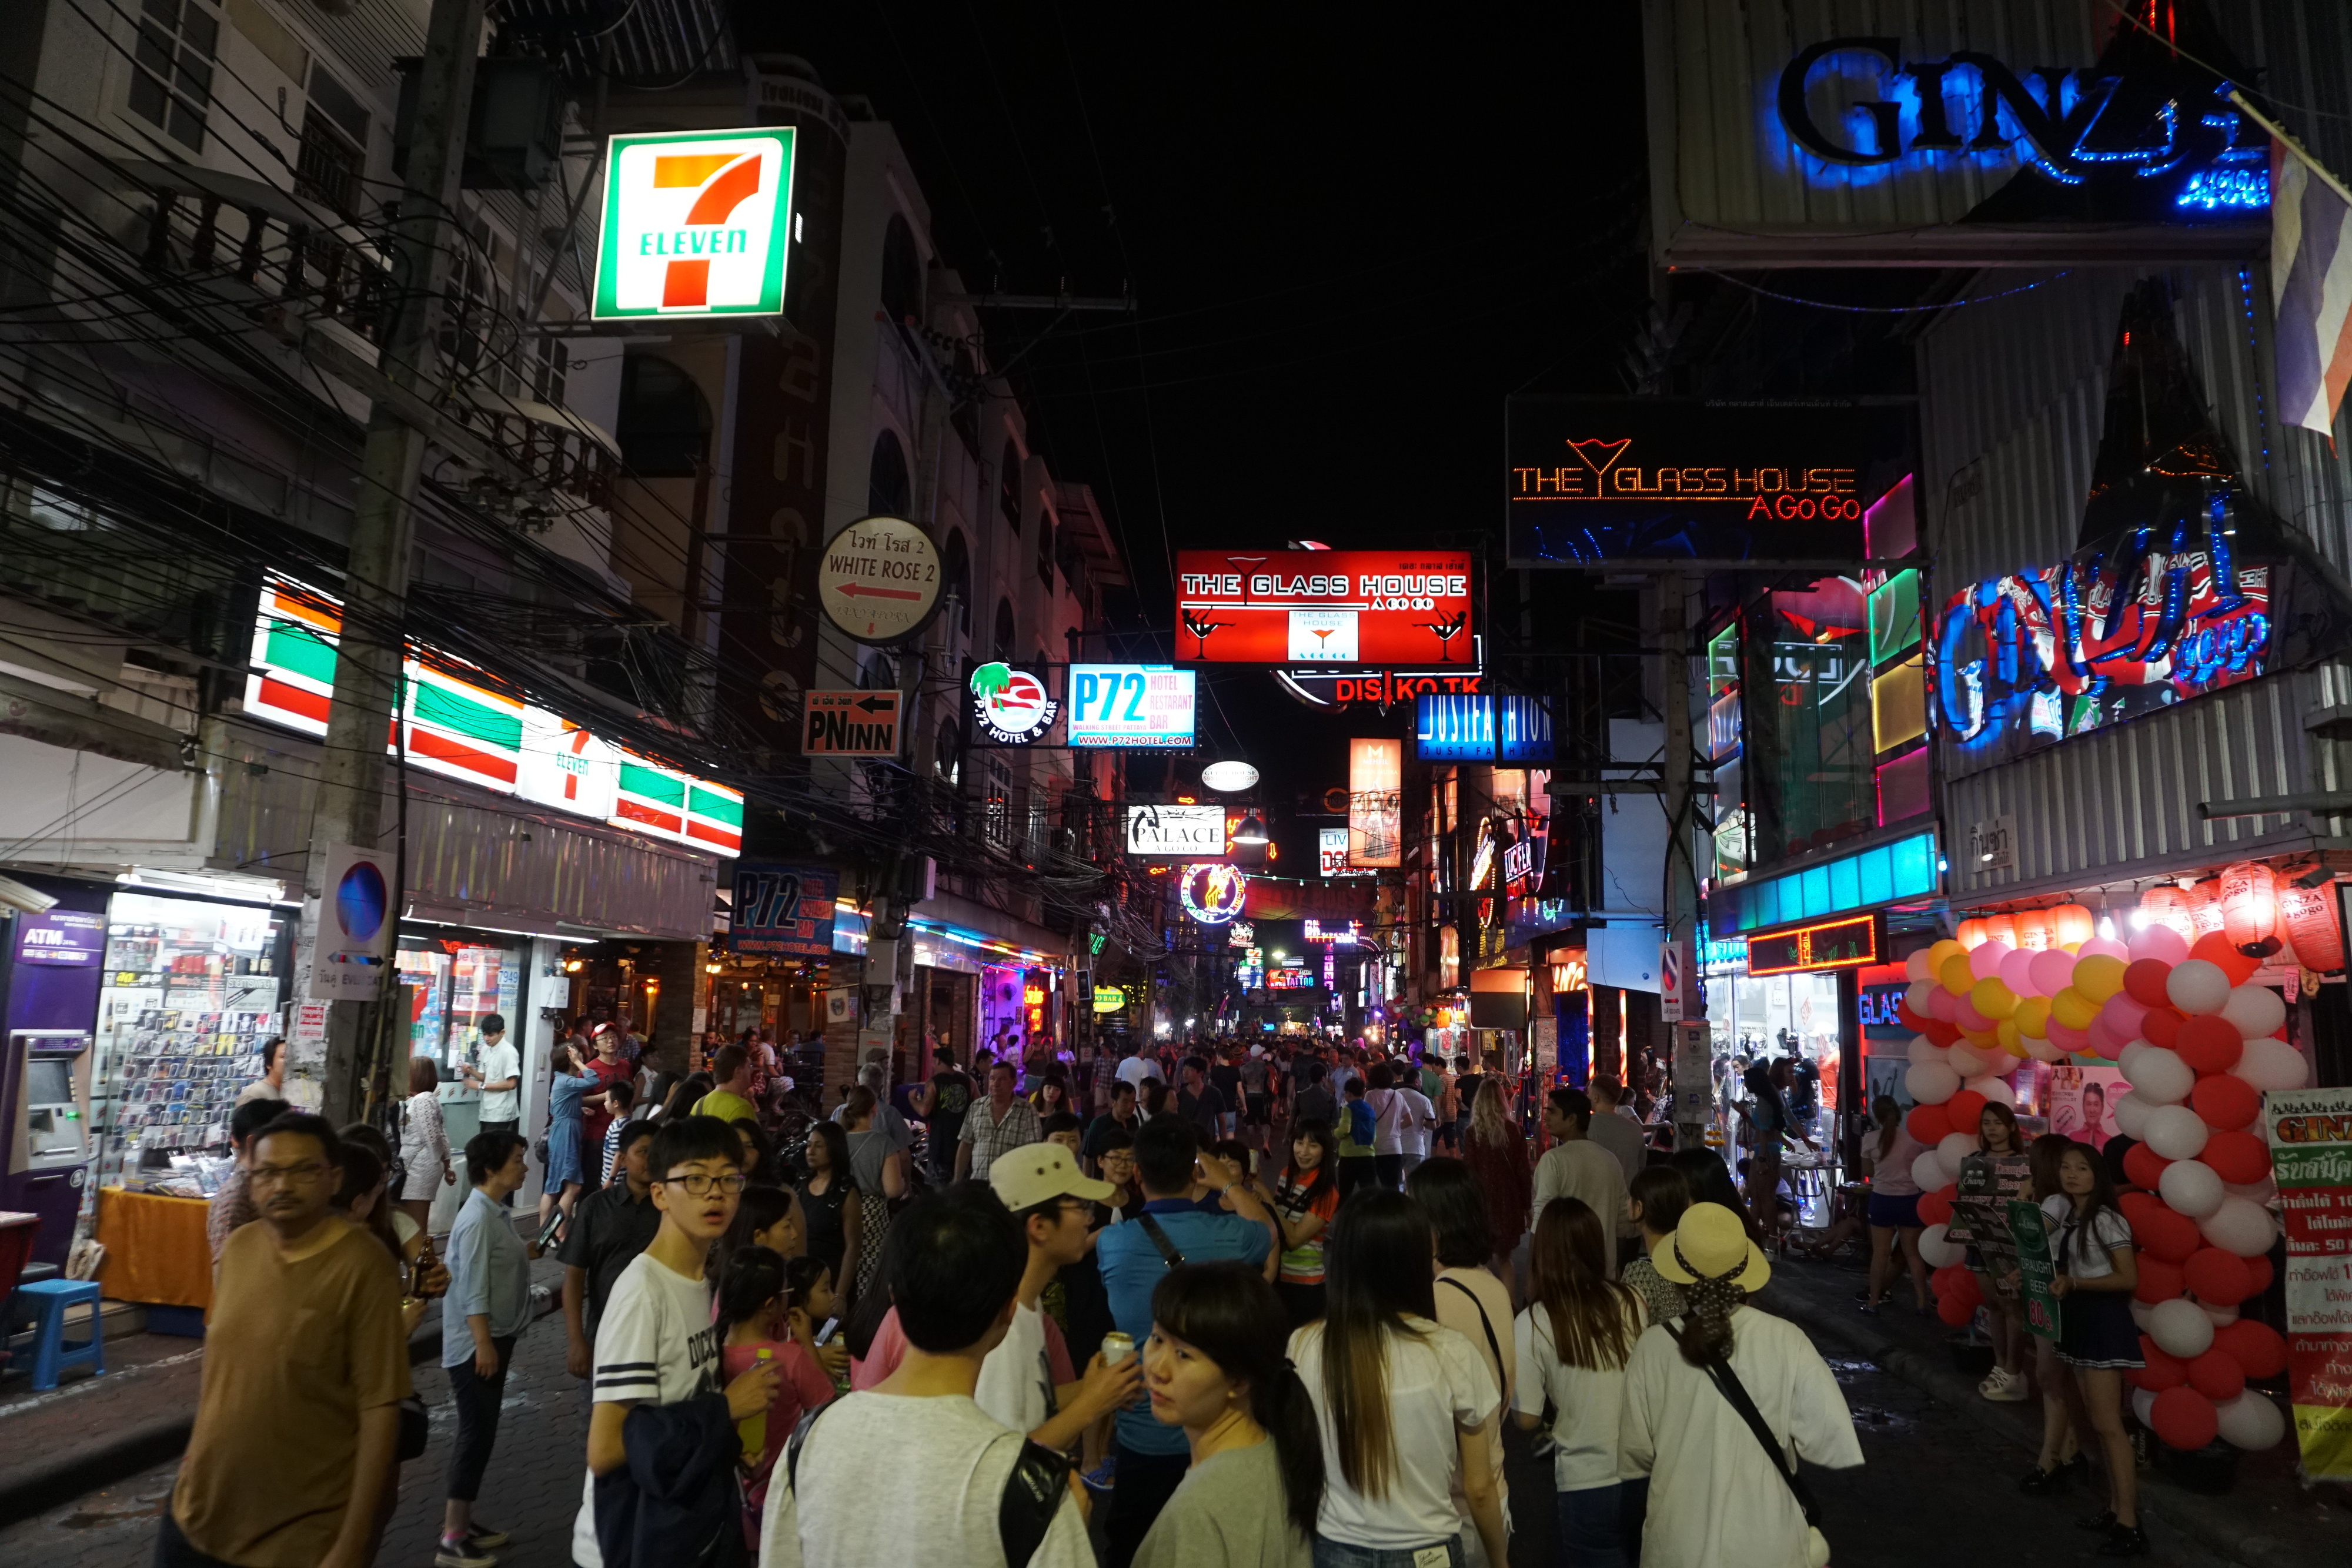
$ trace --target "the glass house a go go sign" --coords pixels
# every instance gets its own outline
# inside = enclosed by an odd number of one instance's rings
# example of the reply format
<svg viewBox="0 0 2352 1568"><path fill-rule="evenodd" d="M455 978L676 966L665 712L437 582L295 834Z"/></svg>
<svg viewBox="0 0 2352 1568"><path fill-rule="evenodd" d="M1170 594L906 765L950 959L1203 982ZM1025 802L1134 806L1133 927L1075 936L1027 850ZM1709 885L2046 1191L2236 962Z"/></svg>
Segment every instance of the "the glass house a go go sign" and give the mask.
<svg viewBox="0 0 2352 1568"><path fill-rule="evenodd" d="M782 310L792 220L793 128L612 136L608 143L604 204L593 315L600 319L670 316L773 315Z"/></svg>

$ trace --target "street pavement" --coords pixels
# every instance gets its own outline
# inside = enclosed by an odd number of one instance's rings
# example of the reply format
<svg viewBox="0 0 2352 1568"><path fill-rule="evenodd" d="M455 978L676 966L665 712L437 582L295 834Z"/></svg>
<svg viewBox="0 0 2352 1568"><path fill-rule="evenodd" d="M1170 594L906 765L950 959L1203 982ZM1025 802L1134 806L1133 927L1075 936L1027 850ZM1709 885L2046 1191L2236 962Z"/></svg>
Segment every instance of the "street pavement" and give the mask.
<svg viewBox="0 0 2352 1568"><path fill-rule="evenodd" d="M2074 1530L2073 1520L2097 1506L2083 1494L2040 1500L2017 1493L2014 1481L2032 1458L2017 1438L1882 1370L1822 1329L1831 1309L1790 1291L1777 1303L1812 1332L1846 1391L1868 1463L1862 1471L1811 1472L1840 1568L1982 1568L1986 1563L2043 1564L2095 1563L2096 1538ZM497 1450L487 1477L478 1517L516 1537L499 1555L507 1568L564 1568L580 1485L585 1414L582 1388L564 1373L561 1318L539 1321L518 1344ZM69 1568L144 1568L177 1463L152 1468L0 1530L0 1561ZM378 1561L391 1568L429 1568L454 1426L442 1372L430 1364L417 1367L417 1384L435 1414L427 1454L404 1468L401 1496ZM1549 1467L1516 1431L1510 1437L1510 1479L1515 1523L1513 1563L1533 1568L1554 1562ZM2212 1568L2227 1560L2174 1525L2161 1509L2152 1511L2153 1561L2180 1568ZM2336 1531L2352 1523L2352 1511L2312 1498L2298 1528L2328 1527L2303 1560L2352 1562L2335 1552ZM2256 1500L2229 1498L2217 1506L2248 1505L2247 1531L2278 1531L2250 1511ZM1829 1270L1812 1293L1847 1291L1850 1281ZM1781 1265L1786 1284L1806 1278L1801 1265Z"/></svg>

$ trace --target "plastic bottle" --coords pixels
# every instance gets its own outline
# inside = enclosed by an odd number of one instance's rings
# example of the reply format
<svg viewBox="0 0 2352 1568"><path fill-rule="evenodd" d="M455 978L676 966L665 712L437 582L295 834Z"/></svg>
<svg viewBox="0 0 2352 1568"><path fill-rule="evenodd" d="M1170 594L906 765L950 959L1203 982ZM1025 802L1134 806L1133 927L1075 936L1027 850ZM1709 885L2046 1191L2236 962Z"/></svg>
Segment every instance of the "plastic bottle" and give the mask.
<svg viewBox="0 0 2352 1568"><path fill-rule="evenodd" d="M743 1460L747 1466L756 1466L764 1454L767 1436L767 1410L763 1407L760 1412L737 1423ZM755 1366L765 1366L772 1361L773 1348L763 1344L757 1348Z"/></svg>

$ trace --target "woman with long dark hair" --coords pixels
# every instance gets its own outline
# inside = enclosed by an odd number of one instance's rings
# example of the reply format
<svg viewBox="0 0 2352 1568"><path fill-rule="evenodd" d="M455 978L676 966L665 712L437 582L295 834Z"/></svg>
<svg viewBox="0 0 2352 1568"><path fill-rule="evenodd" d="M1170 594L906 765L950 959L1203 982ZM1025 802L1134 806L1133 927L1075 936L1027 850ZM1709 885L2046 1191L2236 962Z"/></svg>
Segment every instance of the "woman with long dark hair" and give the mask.
<svg viewBox="0 0 2352 1568"><path fill-rule="evenodd" d="M1870 1193L1864 1212L1871 1243L1871 1261L1864 1312L1875 1313L1893 1287L1898 1247L1910 1272L1917 1310L1922 1315L1930 1311L1927 1271L1918 1247L1924 1229L1916 1213L1921 1191L1911 1166L1928 1148L1909 1134L1899 1103L1891 1095L1881 1095L1872 1103L1877 1135L1871 1142Z"/></svg>
<svg viewBox="0 0 2352 1568"><path fill-rule="evenodd" d="M1464 1162L1442 1156L1423 1161L1406 1175L1407 1192L1430 1215L1439 1267L1433 1288L1437 1322L1465 1337L1486 1361L1501 1399L1484 1427L1497 1496L1507 1521L1510 1516L1503 1449L1504 1408L1512 1401L1520 1374L1512 1334L1513 1307L1510 1292L1487 1266L1489 1239L1484 1199ZM1461 1521L1465 1547L1476 1541L1474 1521L1465 1512Z"/></svg>
<svg viewBox="0 0 2352 1568"><path fill-rule="evenodd" d="M2029 1396L2029 1381L2023 1370L2025 1339L2021 1273L2006 1218L2008 1201L2023 1197L2030 1186L2031 1171L2022 1135L2011 1107L1995 1100L1985 1104L1979 1117L1977 1150L1962 1159L1948 1239L1967 1244L1966 1262L1976 1277L1991 1325L1997 1364L1978 1387L1982 1397L1997 1402L2023 1402Z"/></svg>
<svg viewBox="0 0 2352 1568"><path fill-rule="evenodd" d="M1146 1386L1154 1419L1185 1429L1192 1466L1152 1524L1133 1561L1137 1568L1308 1568L1324 1488L1324 1453L1310 1396L1279 1349L1286 1326L1283 1306L1262 1277L1245 1264L1216 1262L1177 1266L1153 1289L1153 1333L1143 1349Z"/></svg>
<svg viewBox="0 0 2352 1568"><path fill-rule="evenodd" d="M1628 1216L1640 1228L1643 1250L1622 1267L1619 1277L1643 1298L1648 1322L1666 1322L1682 1317L1687 1307L1683 1292L1658 1274L1650 1256L1677 1227L1693 1199L1685 1173L1670 1165L1652 1165L1636 1173L1628 1186Z"/></svg>
<svg viewBox="0 0 2352 1568"><path fill-rule="evenodd" d="M1710 1148L1696 1147L1675 1151L1666 1163L1685 1176L1691 1203L1710 1203L1727 1208L1738 1218L1751 1240L1762 1241L1761 1230L1732 1180L1721 1156Z"/></svg>
<svg viewBox="0 0 2352 1568"><path fill-rule="evenodd" d="M861 1197L853 1180L845 1132L835 1123L821 1121L812 1124L804 1155L810 1176L799 1185L798 1193L808 1255L822 1258L832 1270L837 1287L847 1293L846 1283L856 1277L862 1227Z"/></svg>
<svg viewBox="0 0 2352 1568"><path fill-rule="evenodd" d="M1851 1416L1833 1375L1797 1323L1744 1304L1769 1279L1770 1266L1738 1215L1717 1203L1694 1203L1651 1258L1661 1277L1685 1290L1689 1309L1676 1325L1654 1324L1643 1333L1626 1366L1620 1427L1621 1476L1649 1479L1641 1551L1646 1565L1706 1564L1708 1568L1821 1568L1830 1558L1793 1493L1788 1450L1814 1464L1841 1469L1864 1463ZM1732 1403L1727 1389L1735 1382L1755 1406L1775 1445L1768 1449Z"/></svg>
<svg viewBox="0 0 2352 1568"><path fill-rule="evenodd" d="M1443 1551L1451 1568L1465 1568L1460 1511L1470 1513L1486 1561L1498 1568L1508 1562L1507 1531L1484 1427L1501 1400L1483 1356L1461 1335L1435 1322L1433 1235L1428 1212L1405 1195L1368 1187L1343 1203L1328 1244L1325 1317L1293 1332L1289 1354L1316 1406L1324 1450L1326 1482L1315 1550L1318 1568L1417 1563L1416 1554Z"/></svg>
<svg viewBox="0 0 2352 1568"><path fill-rule="evenodd" d="M1490 1075L1477 1081L1469 1106L1462 1156L1486 1200L1490 1238L1488 1268L1508 1286L1515 1276L1510 1260L1528 1227L1532 1202L1532 1171L1526 1137L1508 1115L1501 1081Z"/></svg>
<svg viewBox="0 0 2352 1568"><path fill-rule="evenodd" d="M1560 1562L1569 1568L1630 1568L1637 1554L1646 1481L1619 1479L1619 1428L1625 1366L1647 1322L1642 1298L1632 1287L1609 1278L1607 1238L1598 1217L1579 1198L1564 1197L1547 1204L1538 1219L1529 1254L1529 1305L1514 1325L1521 1382L1513 1401L1516 1421L1524 1430L1539 1427L1547 1396L1557 1409L1553 1470Z"/></svg>
<svg viewBox="0 0 2352 1568"><path fill-rule="evenodd" d="M2137 1282L2137 1258L2131 1228L2096 1149L2078 1142L2062 1151L2057 1168L2060 1190L2042 1205L2057 1229L2051 1248L2055 1272L2051 1290L2061 1301L2061 1336L2056 1354L2065 1371L2061 1385L2076 1431L2096 1433L2107 1479L2109 1507L2084 1524L2107 1531L2100 1555L2145 1556L2149 1547L2137 1521L2136 1461L2123 1420L2125 1372L2144 1365L2136 1323L2129 1310Z"/></svg>
<svg viewBox="0 0 2352 1568"><path fill-rule="evenodd" d="M1276 1289L1294 1329L1321 1315L1325 1297L1325 1237L1339 1201L1336 1166L1336 1138L1328 1122L1299 1121L1292 1129L1291 1157L1276 1185L1271 1209L1283 1236Z"/></svg>
<svg viewBox="0 0 2352 1568"><path fill-rule="evenodd" d="M2035 1466L2020 1478L2020 1490L2033 1494L2048 1493L2073 1478L2087 1474L2089 1467L2067 1404L2066 1374L2056 1343L2035 1334L2031 1341L2035 1360L2034 1380L2040 1393L2044 1422L2042 1446ZM2078 1145L2065 1136L2050 1133L2036 1138L2027 1146L2031 1183L2026 1197L2038 1206L2045 1206L2064 1192L2061 1167L2065 1153ZM2044 1209L2053 1223L2065 1218L2064 1211ZM2062 1333L2071 1315L2062 1312Z"/></svg>

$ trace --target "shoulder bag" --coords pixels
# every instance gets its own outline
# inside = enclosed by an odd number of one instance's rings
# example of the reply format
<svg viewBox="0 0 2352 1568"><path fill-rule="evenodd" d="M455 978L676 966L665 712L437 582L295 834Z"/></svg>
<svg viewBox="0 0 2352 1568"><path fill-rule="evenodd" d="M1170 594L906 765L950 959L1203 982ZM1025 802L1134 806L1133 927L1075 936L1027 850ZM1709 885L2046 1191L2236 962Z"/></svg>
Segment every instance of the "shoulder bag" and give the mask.
<svg viewBox="0 0 2352 1568"><path fill-rule="evenodd" d="M1441 1276L1436 1282L1450 1285L1468 1298L1478 1314L1484 1333L1498 1373L1504 1364L1497 1337L1489 1317L1475 1291L1458 1280ZM1501 1394L1507 1400L1509 1396L1509 1389L1502 1389Z"/></svg>
<svg viewBox="0 0 2352 1568"><path fill-rule="evenodd" d="M1793 1459L1783 1449L1730 1365L1727 1356L1719 1356L1708 1363L1706 1370L1724 1397L1743 1418L1793 1496L1807 1524L1807 1561L1811 1568L1826 1568L1831 1555L1828 1543L1819 1526L1820 1508Z"/></svg>
<svg viewBox="0 0 2352 1568"><path fill-rule="evenodd" d="M1041 1546L1067 1490L1068 1458L1025 1438L1001 1493L998 1519L999 1542L1008 1568L1025 1568ZM807 1437L818 1419L838 1401L831 1401L806 1411L789 1437L784 1460L787 1488L796 1493L797 1469Z"/></svg>

